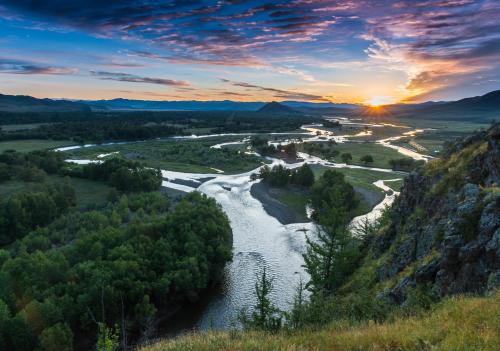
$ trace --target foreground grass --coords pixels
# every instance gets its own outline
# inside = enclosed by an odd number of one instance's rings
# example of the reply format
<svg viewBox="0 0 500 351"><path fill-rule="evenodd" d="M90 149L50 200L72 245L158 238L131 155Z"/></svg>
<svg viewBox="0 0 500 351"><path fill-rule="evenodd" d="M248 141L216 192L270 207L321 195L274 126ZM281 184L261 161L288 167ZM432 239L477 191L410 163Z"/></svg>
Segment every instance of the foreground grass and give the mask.
<svg viewBox="0 0 500 351"><path fill-rule="evenodd" d="M0 142L0 153L9 150L14 150L18 152L29 152L39 150L43 150L56 148L71 145L75 143L70 141L50 140L36 140L22 140L6 141Z"/></svg>
<svg viewBox="0 0 500 351"><path fill-rule="evenodd" d="M320 331L303 331L291 333L281 333L274 335L258 332L218 332L196 333L169 340L165 340L139 349L143 351L156 351L195 350L199 351L224 350L230 351L243 350L288 350L292 351L307 350L356 351L366 350L381 351L415 351L434 350L473 351L499 350L500 340L500 292L492 297L462 297L446 299L432 310L418 317L397 318L393 321L379 324L372 322L360 325L338 324L341 326L332 326Z"/></svg>

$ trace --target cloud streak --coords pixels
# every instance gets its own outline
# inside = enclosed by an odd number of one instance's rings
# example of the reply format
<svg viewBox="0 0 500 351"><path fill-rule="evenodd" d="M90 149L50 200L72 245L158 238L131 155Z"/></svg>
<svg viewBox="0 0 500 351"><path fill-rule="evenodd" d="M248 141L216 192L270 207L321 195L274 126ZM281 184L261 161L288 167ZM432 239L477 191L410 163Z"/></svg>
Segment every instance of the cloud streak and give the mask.
<svg viewBox="0 0 500 351"><path fill-rule="evenodd" d="M141 83L161 85L167 86L180 87L186 87L190 85L188 82L176 80L160 78L143 77L131 74L119 72L93 71L91 71L91 74L102 80L110 80L122 82Z"/></svg>
<svg viewBox="0 0 500 351"><path fill-rule="evenodd" d="M20 60L5 58L0 58L0 73L14 74L25 75L67 75L75 73L77 70L73 68L57 67L44 65L32 62Z"/></svg>
<svg viewBox="0 0 500 351"><path fill-rule="evenodd" d="M320 95L306 93L289 90L285 90L267 87L262 86L249 83L245 82L238 82L226 79L221 79L221 82L230 84L230 85L241 88L244 88L257 91L269 93L273 96L280 99L293 100L298 100L309 101L313 100L322 101L326 101L327 99Z"/></svg>

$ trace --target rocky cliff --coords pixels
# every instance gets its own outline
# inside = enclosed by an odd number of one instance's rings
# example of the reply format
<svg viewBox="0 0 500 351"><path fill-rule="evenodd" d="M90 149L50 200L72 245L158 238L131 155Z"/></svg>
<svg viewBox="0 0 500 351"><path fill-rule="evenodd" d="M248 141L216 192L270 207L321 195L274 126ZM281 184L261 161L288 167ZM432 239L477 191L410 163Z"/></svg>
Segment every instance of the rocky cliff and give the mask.
<svg viewBox="0 0 500 351"><path fill-rule="evenodd" d="M377 295L399 304L405 303L409 290L424 286L440 297L462 293L485 293L500 285L500 123L489 129L447 146L441 158L432 160L420 170L408 175L399 197L390 212L388 224L369 242L370 258L364 265L371 264L375 291Z"/></svg>

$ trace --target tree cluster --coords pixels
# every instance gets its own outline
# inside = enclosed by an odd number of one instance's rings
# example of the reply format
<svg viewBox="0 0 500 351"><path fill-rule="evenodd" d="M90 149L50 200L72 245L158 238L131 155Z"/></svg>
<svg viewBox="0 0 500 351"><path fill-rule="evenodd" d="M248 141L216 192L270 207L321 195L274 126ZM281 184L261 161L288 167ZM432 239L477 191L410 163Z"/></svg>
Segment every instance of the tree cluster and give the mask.
<svg viewBox="0 0 500 351"><path fill-rule="evenodd" d="M197 193L190 194L171 209L167 199L156 192L122 196L120 200L99 211L78 212L73 211L63 215L47 226L41 226L22 239L0 250L0 349L24 351L37 350L73 350L72 345L90 349L92 344L105 345L116 344L117 339L123 345L141 335L150 335L156 316L164 314L185 300L194 301L202 290L219 277L225 264L231 257L231 231L228 220L215 201Z"/></svg>
<svg viewBox="0 0 500 351"><path fill-rule="evenodd" d="M260 176L264 182L272 186L283 187L291 184L307 188L313 185L315 180L314 173L310 167L307 163L296 169L288 169L281 165L278 165L271 168L269 166L265 166L260 169Z"/></svg>
<svg viewBox="0 0 500 351"><path fill-rule="evenodd" d="M110 185L123 192L138 192L143 191L147 192L157 190L161 187L162 178L160 170L156 169L146 168L137 162L125 160L117 158L112 158L101 163L91 163L79 168L75 168L68 171L69 175L95 180L109 182Z"/></svg>

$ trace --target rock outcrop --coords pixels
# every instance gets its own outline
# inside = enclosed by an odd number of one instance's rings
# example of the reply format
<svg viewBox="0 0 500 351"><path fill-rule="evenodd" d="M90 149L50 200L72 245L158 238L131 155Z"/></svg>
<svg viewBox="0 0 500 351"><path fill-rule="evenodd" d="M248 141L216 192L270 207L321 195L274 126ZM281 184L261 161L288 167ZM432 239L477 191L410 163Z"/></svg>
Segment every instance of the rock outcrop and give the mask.
<svg viewBox="0 0 500 351"><path fill-rule="evenodd" d="M409 175L406 180L399 197L393 206L390 224L370 243L374 258L377 262L376 273L378 282L393 282L378 294L395 302L400 304L405 302L409 289L424 285L440 296L464 293L487 293L500 285L500 123L461 141L448 145L441 158L431 161L422 169Z"/></svg>

